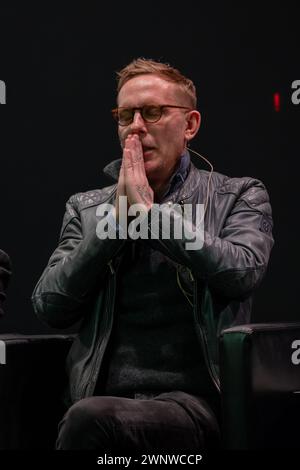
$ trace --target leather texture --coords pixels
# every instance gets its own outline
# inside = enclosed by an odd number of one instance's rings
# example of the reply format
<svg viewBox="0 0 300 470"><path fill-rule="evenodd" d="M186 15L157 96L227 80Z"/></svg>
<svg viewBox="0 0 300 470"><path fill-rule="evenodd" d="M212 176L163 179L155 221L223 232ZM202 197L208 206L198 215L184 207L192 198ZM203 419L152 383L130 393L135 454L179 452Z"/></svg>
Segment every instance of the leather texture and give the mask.
<svg viewBox="0 0 300 470"><path fill-rule="evenodd" d="M203 204L208 194L208 203L204 220L204 244L200 250L186 251L185 244L188 238L147 240L153 248L169 257L177 264L180 281L192 295L195 328L199 341L199 347L204 355L209 373L215 387L219 390L218 353L218 335L223 328L248 322L250 317L252 292L257 288L265 274L273 244L271 207L266 189L261 181L249 177L241 178L232 178L213 172L209 185L209 173L198 169L192 164L184 184L165 201L180 204ZM87 396L92 396L113 324L113 311L116 294L116 281L123 248L128 240L117 239L100 240L95 233L99 218L95 215L99 204L107 203L114 204L117 182L106 188L77 194L71 197L67 204L58 247L54 252L34 291L32 298L35 311L39 318L51 326L65 328L81 320L79 335L72 347L67 362L70 386L69 393L71 403ZM121 159L107 165L105 172L117 181ZM159 220L167 209L162 207L153 214ZM173 213L171 217L171 231L176 217Z"/></svg>
<svg viewBox="0 0 300 470"><path fill-rule="evenodd" d="M224 330L221 335L220 344L221 391L224 427L223 435L225 447L234 449L284 448L298 448L299 444L300 398L300 323L285 323L250 324Z"/></svg>
<svg viewBox="0 0 300 470"><path fill-rule="evenodd" d="M75 335L37 335L3 334L0 337L0 353L2 361L0 361L0 450L43 449L54 449L54 445L57 434L57 425L64 411L63 402L63 391L67 379L64 366L67 353Z"/></svg>

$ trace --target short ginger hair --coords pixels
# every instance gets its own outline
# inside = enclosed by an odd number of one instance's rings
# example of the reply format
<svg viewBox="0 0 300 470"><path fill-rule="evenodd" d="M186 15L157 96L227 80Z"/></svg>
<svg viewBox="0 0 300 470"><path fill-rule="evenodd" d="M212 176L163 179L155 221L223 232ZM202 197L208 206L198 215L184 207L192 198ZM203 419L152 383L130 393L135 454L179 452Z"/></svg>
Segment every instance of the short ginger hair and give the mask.
<svg viewBox="0 0 300 470"><path fill-rule="evenodd" d="M145 74L153 74L163 79L177 84L189 100L192 107L196 109L197 103L196 89L193 81L184 76L180 71L166 63L155 61L151 59L141 58L135 59L117 73L117 92L119 93L124 84L131 79L137 76Z"/></svg>

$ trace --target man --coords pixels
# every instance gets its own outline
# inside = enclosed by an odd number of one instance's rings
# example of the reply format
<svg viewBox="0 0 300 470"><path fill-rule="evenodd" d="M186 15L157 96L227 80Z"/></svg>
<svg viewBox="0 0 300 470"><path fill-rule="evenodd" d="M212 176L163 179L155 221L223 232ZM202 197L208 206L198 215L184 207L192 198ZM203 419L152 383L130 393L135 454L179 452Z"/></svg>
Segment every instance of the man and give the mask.
<svg viewBox="0 0 300 470"><path fill-rule="evenodd" d="M0 317L4 314L3 305L4 302L6 298L6 296L5 292L10 278L11 272L11 265L10 260L8 256L4 251L0 250Z"/></svg>
<svg viewBox="0 0 300 470"><path fill-rule="evenodd" d="M218 334L223 327L249 321L252 294L264 275L273 243L271 210L266 189L260 181L250 178L230 178L221 174L198 170L191 162L187 147L200 127L200 114L196 109L196 94L194 84L177 70L166 64L139 58L119 72L117 107L112 113L118 122L118 132L123 152L122 159L109 164L104 171L115 179L115 184L106 188L72 196L68 202L59 243L34 291L33 302L37 315L51 326L65 328L81 319L80 331L67 360L70 406L59 426L57 449L96 449L103 452L118 453L122 452L195 451L219 446L218 407ZM202 217L197 218L197 210L188 218L184 218L181 209L203 207ZM188 245L194 234L200 243ZM137 227L129 225L141 220L139 237ZM174 231L184 227L179 238ZM170 224L166 234L166 219Z"/></svg>

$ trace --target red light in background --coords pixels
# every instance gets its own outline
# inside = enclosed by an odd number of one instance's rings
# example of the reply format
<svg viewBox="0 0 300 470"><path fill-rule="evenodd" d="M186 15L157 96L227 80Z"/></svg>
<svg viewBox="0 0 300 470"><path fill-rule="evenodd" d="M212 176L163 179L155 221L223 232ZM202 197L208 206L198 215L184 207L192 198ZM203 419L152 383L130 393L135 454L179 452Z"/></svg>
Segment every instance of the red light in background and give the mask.
<svg viewBox="0 0 300 470"><path fill-rule="evenodd" d="M279 112L280 110L280 94L277 92L276 91L273 95L273 105L275 112Z"/></svg>

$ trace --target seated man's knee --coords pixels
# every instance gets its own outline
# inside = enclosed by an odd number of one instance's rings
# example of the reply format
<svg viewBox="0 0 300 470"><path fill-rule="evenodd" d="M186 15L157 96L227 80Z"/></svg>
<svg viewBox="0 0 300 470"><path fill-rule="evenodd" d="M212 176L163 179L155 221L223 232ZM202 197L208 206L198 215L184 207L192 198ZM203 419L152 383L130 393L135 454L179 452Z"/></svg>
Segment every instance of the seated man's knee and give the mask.
<svg viewBox="0 0 300 470"><path fill-rule="evenodd" d="M101 442L108 440L107 445L111 440L113 436L109 434L113 426L116 416L116 412L114 404L108 397L91 397L85 398L77 402L69 408L59 426L59 434L57 444L57 448L65 449L68 448L93 448L95 438L101 447Z"/></svg>

